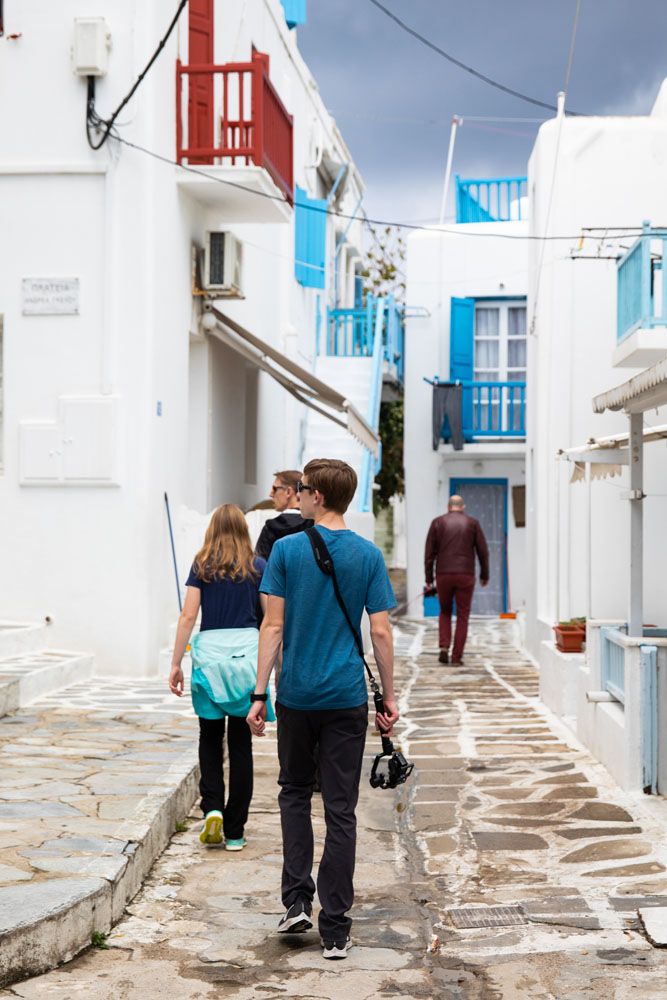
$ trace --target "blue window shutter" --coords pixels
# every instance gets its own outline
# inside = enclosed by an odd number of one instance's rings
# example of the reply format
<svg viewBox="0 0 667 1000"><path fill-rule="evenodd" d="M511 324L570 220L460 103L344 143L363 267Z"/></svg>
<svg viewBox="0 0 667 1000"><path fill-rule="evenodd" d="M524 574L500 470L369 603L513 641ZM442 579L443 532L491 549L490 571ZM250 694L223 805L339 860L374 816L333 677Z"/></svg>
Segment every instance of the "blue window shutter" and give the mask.
<svg viewBox="0 0 667 1000"><path fill-rule="evenodd" d="M297 186L295 196L295 278L305 287L324 289L326 272L326 243L327 203L325 199L310 198L305 190Z"/></svg>
<svg viewBox="0 0 667 1000"><path fill-rule="evenodd" d="M472 381L474 372L474 322L475 300L471 298L459 298L453 297L451 301L450 324L450 381ZM464 388L462 410L463 433L466 440L470 440L473 435L473 419L472 390Z"/></svg>
<svg viewBox="0 0 667 1000"><path fill-rule="evenodd" d="M290 29L306 22L306 0L280 0L284 9L286 22Z"/></svg>

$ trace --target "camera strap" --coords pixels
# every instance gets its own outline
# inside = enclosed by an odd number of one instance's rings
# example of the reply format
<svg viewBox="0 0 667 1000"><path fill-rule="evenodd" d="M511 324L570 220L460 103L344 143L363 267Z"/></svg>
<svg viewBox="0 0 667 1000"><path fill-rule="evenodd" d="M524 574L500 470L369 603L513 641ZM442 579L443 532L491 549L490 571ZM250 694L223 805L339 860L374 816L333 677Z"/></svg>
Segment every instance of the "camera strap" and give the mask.
<svg viewBox="0 0 667 1000"><path fill-rule="evenodd" d="M318 568L326 575L331 577L335 596L349 628L354 638L357 650L367 672L371 688L374 692L379 691L379 686L365 658L362 640L359 630L354 625L351 619L340 590L332 557L322 536L313 525L312 526L304 530L310 542Z"/></svg>

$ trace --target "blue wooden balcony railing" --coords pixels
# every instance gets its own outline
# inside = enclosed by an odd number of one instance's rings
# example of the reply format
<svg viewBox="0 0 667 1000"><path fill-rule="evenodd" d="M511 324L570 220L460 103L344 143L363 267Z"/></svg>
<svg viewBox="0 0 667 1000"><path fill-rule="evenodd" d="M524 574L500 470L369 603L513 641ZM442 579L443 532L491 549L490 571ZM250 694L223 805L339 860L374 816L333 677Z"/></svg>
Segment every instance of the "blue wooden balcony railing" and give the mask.
<svg viewBox="0 0 667 1000"><path fill-rule="evenodd" d="M482 438L525 438L526 434L525 411L526 397L526 381L467 381L463 383L463 424L464 436L469 439Z"/></svg>
<svg viewBox="0 0 667 1000"><path fill-rule="evenodd" d="M608 692L621 704L625 704L625 649L621 637L623 633L617 628L605 627L600 630L600 657L601 685L602 689Z"/></svg>
<svg viewBox="0 0 667 1000"><path fill-rule="evenodd" d="M621 341L638 329L650 329L657 326L667 326L667 269L664 262L667 257L667 229L652 229L648 222L644 222L642 235L624 255L617 264L617 340Z"/></svg>
<svg viewBox="0 0 667 1000"><path fill-rule="evenodd" d="M464 179L456 176L456 223L474 223L504 221L514 221L523 219L521 201L527 192L527 177L513 177L478 179Z"/></svg>
<svg viewBox="0 0 667 1000"><path fill-rule="evenodd" d="M394 376L402 383L404 364L404 326L402 309L391 296L379 299L369 296L365 307L355 308L328 309L325 352L328 356L345 357L372 357L373 351L377 314L381 303L383 316L382 325L382 358L390 375Z"/></svg>

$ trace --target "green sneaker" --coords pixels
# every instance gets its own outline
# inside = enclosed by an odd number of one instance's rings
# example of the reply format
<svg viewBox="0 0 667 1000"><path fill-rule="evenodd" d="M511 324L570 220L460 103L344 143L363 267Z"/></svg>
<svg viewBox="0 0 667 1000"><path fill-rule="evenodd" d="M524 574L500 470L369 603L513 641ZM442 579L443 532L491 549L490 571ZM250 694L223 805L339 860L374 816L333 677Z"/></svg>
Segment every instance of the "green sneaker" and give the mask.
<svg viewBox="0 0 667 1000"><path fill-rule="evenodd" d="M227 839L225 843L225 850L230 851L241 851L246 845L246 841L244 837L239 839Z"/></svg>
<svg viewBox="0 0 667 1000"><path fill-rule="evenodd" d="M222 813L216 809L206 814L202 831L200 832L199 839L201 843L207 846L212 846L219 845L223 842L222 829Z"/></svg>

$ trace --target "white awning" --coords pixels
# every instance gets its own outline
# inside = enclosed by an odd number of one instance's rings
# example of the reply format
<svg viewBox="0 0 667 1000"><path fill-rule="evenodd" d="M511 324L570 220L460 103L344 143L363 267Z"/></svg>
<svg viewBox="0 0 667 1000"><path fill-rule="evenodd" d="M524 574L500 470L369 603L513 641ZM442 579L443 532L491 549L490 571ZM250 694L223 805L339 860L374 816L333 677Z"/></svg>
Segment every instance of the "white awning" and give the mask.
<svg viewBox="0 0 667 1000"><path fill-rule="evenodd" d="M667 358L657 363L618 386L593 398L593 410L597 413L602 413L606 410L619 410L624 409L629 413L638 413L667 404Z"/></svg>
<svg viewBox="0 0 667 1000"><path fill-rule="evenodd" d="M570 482L584 481L585 477L585 464L591 464L591 479L599 479L621 474L622 466L628 465L629 443L629 432L623 432L618 434L597 438L590 438L586 444L566 449L560 449L557 453L557 457L575 463ZM667 439L667 424L651 428L645 427L643 435L644 443Z"/></svg>
<svg viewBox="0 0 667 1000"><path fill-rule="evenodd" d="M299 401L337 424L351 434L375 456L379 453L380 442L379 437L354 406L341 394L264 341L253 334L209 303L205 303L202 325L206 333L213 336L238 353L246 360L268 374Z"/></svg>

